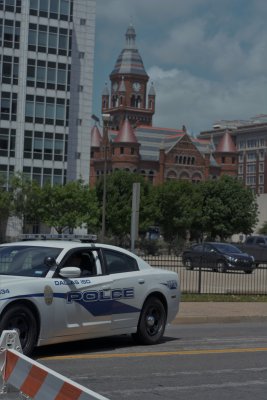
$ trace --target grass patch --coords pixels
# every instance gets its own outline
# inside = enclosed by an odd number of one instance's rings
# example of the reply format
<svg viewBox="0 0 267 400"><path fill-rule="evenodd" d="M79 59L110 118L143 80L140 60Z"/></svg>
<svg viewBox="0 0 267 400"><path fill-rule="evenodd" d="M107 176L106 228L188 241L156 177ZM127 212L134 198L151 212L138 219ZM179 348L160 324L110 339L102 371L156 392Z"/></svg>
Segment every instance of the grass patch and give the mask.
<svg viewBox="0 0 267 400"><path fill-rule="evenodd" d="M181 297L181 301L184 302L267 302L267 295L231 295L225 294L227 295L213 294L182 294Z"/></svg>

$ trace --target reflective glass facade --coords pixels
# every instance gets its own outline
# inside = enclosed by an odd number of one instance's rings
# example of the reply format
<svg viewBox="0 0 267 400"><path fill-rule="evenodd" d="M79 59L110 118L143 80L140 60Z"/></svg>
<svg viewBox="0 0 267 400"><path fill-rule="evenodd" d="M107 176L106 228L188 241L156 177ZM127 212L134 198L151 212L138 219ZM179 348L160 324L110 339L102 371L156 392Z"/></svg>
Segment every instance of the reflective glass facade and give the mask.
<svg viewBox="0 0 267 400"><path fill-rule="evenodd" d="M16 172L22 172L42 185L49 181L53 184L64 184L67 180L82 179L87 183L89 181L91 113L92 107L92 85L95 20L95 0L0 0L0 173L8 179ZM81 60L80 53L84 55Z"/></svg>

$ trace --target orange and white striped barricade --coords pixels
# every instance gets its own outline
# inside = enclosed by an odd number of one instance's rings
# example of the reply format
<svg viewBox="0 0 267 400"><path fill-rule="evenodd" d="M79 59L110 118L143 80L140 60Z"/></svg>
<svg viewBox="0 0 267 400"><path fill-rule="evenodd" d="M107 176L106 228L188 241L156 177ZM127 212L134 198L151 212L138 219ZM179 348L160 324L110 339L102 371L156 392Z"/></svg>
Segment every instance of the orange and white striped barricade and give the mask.
<svg viewBox="0 0 267 400"><path fill-rule="evenodd" d="M12 347L20 348L18 336L17 332L13 331L3 331L0 340L0 369L3 381L2 392L0 386L0 395L10 392L14 388L28 399L47 400L108 400L107 398L79 384L48 368L26 356ZM12 340L9 339L11 334ZM13 338L17 335L17 339ZM3 345L7 345L6 349Z"/></svg>

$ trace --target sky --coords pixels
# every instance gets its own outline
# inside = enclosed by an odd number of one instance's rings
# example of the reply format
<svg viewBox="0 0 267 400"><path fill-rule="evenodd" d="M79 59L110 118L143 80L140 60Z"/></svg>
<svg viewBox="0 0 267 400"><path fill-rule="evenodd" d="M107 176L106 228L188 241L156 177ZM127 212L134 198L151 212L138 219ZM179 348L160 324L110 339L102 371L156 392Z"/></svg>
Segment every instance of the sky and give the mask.
<svg viewBox="0 0 267 400"><path fill-rule="evenodd" d="M142 58L145 68L156 91L156 110L153 120L153 126L180 129L184 124L191 135L197 135L202 131L211 129L215 122L222 120L248 120L256 115L267 113L267 0L96 0L96 28L93 105L93 113L101 117L101 95L106 81L110 84L109 76L121 51L125 45L125 33L131 22L136 30L136 45Z"/></svg>

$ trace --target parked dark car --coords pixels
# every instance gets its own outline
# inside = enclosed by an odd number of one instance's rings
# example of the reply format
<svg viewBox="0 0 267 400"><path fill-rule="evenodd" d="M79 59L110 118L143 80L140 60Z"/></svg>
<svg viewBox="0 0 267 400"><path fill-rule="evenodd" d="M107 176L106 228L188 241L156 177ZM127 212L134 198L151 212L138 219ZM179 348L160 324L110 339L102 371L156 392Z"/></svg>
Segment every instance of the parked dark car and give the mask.
<svg viewBox="0 0 267 400"><path fill-rule="evenodd" d="M244 243L239 243L235 245L241 250L241 251L246 252L254 257L255 261L255 264L258 265L261 263L266 263L267 261L267 236L265 235L253 235L247 237Z"/></svg>
<svg viewBox="0 0 267 400"><path fill-rule="evenodd" d="M254 257L243 252L235 246L227 243L211 242L203 242L205 243L193 245L182 253L183 265L189 270L200 267L212 269L213 271L224 272L228 270L241 270L247 273L252 273L255 267Z"/></svg>

